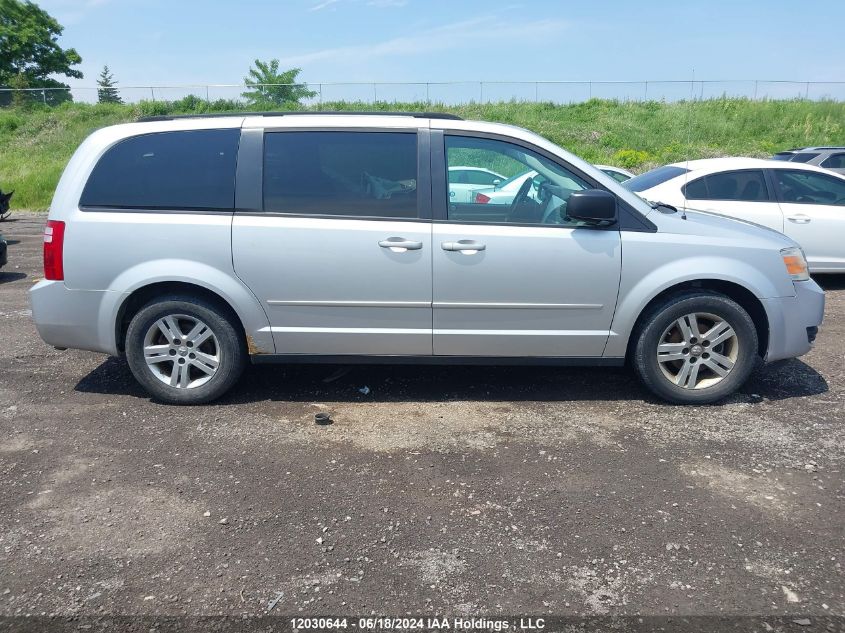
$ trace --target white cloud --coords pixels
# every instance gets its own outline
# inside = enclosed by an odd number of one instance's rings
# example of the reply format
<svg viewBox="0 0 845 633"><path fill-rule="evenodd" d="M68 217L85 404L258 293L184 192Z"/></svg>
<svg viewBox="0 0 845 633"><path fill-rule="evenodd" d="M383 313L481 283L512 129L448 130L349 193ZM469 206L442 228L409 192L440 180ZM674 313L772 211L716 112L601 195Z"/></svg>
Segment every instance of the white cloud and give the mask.
<svg viewBox="0 0 845 633"><path fill-rule="evenodd" d="M407 5L407 0L368 0L367 5L379 8L400 7Z"/></svg>
<svg viewBox="0 0 845 633"><path fill-rule="evenodd" d="M408 0L367 0L365 5L377 8L383 8L402 7L408 4ZM342 0L321 0L308 9L309 12L314 12L336 7ZM108 0L88 0L91 1L110 1ZM350 0L343 0L344 2L348 2ZM361 0L352 0L358 2Z"/></svg>
<svg viewBox="0 0 845 633"><path fill-rule="evenodd" d="M313 12L322 10L330 7L334 5L340 1L338 0L324 0L311 7L309 11Z"/></svg>
<svg viewBox="0 0 845 633"><path fill-rule="evenodd" d="M347 62L353 59L356 63L366 60L388 56L409 55L460 48L483 41L512 42L516 40L534 39L559 32L567 28L569 23L563 20L551 19L543 19L515 24L510 20L498 15L489 15L419 31L411 35L392 38L371 44L364 44L329 48L287 57L282 60L282 65L299 67L315 62Z"/></svg>

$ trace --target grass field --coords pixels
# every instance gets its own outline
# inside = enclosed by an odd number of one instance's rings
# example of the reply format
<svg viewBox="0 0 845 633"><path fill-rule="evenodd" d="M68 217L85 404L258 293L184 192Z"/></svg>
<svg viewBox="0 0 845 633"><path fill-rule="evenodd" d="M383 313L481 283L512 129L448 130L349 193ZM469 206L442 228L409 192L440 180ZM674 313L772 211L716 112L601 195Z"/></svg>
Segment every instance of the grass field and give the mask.
<svg viewBox="0 0 845 633"><path fill-rule="evenodd" d="M806 145L845 144L845 103L829 101L754 101L743 99L717 99L686 103L641 102L631 103L594 99L584 103L567 105L515 102L444 107L421 103L323 103L321 110L449 111L467 118L509 123L528 128L592 162L618 165L638 171L682 159L732 155L767 156L781 149ZM92 131L103 126L130 121L142 115L244 109L229 101L209 103L190 97L177 102L145 102L129 105L68 103L54 108L35 106L25 109L0 109L0 190L16 190L12 208L47 209L59 176L76 147Z"/></svg>

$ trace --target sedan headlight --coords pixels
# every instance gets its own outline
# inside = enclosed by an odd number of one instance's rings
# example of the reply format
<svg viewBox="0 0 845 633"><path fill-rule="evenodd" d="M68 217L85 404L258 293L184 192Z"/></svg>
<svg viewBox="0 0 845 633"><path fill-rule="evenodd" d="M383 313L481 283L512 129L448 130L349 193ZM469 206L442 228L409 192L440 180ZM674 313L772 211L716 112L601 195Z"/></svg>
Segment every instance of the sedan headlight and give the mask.
<svg viewBox="0 0 845 633"><path fill-rule="evenodd" d="M780 250L787 272L793 281L807 281L810 277L806 258L801 248L797 247L791 247Z"/></svg>

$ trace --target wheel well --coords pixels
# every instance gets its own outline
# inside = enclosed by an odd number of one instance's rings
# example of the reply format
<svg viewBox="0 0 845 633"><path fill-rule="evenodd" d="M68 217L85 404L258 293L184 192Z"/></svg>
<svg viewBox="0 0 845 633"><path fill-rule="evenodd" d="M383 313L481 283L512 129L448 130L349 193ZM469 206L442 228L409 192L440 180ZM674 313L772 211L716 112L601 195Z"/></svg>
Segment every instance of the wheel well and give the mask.
<svg viewBox="0 0 845 633"><path fill-rule="evenodd" d="M724 295L736 302L747 311L753 322L758 336L758 353L763 358L768 350L769 326L768 319L764 308L759 299L748 289L736 283L719 280L696 280L678 284L664 290L652 299L642 310L632 331L632 335L629 341L629 352L632 345L636 344L635 335L639 328L644 317L654 305L664 302L668 298L681 292L692 290L708 290Z"/></svg>
<svg viewBox="0 0 845 633"><path fill-rule="evenodd" d="M139 288L132 292L120 307L116 321L116 336L117 346L120 352L125 352L125 337L130 322L140 309L153 299L159 296L174 294L181 294L203 299L217 306L222 310L228 313L240 327L240 331L245 335L245 329L236 312L228 302L215 292L201 286L184 282L159 282Z"/></svg>

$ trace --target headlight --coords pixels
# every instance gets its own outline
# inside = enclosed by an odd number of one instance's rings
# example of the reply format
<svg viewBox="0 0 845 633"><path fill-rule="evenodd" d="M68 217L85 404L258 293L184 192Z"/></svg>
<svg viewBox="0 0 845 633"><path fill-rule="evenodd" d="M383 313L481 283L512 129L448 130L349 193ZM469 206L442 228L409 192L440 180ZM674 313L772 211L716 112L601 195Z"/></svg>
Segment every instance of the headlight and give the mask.
<svg viewBox="0 0 845 633"><path fill-rule="evenodd" d="M810 279L808 265L804 254L801 248L797 247L791 247L780 250L788 275L795 281L806 281Z"/></svg>

